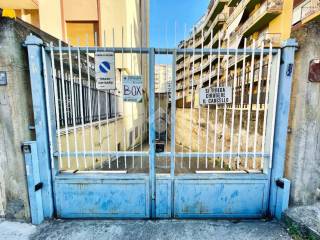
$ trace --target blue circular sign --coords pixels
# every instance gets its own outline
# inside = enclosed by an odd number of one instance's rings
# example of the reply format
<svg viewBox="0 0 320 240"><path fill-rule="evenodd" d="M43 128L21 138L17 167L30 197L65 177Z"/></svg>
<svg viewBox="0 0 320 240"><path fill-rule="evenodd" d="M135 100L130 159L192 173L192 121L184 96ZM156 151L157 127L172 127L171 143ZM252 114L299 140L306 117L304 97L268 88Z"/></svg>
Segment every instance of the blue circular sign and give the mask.
<svg viewBox="0 0 320 240"><path fill-rule="evenodd" d="M99 66L99 70L103 73L107 74L108 72L109 70L110 72L110 66L109 62L105 61L102 61Z"/></svg>

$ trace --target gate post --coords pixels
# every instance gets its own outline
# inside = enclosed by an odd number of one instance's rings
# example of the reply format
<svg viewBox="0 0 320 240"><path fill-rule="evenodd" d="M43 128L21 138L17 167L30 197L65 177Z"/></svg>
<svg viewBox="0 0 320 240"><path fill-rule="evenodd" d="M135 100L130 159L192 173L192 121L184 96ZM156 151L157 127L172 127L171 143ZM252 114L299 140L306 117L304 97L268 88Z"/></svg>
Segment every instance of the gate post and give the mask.
<svg viewBox="0 0 320 240"><path fill-rule="evenodd" d="M45 89L43 72L42 51L43 41L39 38L33 35L28 35L25 41L25 45L27 48L28 54L29 70L31 87L33 108L34 119L36 138L37 150L39 161L40 161L39 166L40 180L42 184L41 192L42 198L43 214L44 218L52 218L54 213L52 182L51 170L49 152L49 145L48 124L46 114Z"/></svg>
<svg viewBox="0 0 320 240"><path fill-rule="evenodd" d="M291 92L292 78L293 76L294 56L298 45L295 39L287 39L282 45L280 70L279 75L279 81L277 98L274 137L273 147L271 175L269 205L269 214L278 218L280 218L282 212L288 207L289 185L289 181L283 181L284 169L285 165L286 147L288 121L290 106Z"/></svg>
<svg viewBox="0 0 320 240"><path fill-rule="evenodd" d="M150 202L150 217L152 218L156 218L156 182L155 161L155 81L154 77L155 57L155 49L150 47L149 52L149 176Z"/></svg>

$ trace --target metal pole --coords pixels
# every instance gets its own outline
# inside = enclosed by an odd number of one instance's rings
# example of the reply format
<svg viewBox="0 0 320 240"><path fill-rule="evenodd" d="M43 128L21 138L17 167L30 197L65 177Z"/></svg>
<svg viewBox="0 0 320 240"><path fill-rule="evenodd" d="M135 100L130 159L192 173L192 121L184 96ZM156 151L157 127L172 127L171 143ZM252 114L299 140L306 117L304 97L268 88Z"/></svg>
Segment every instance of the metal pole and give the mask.
<svg viewBox="0 0 320 240"><path fill-rule="evenodd" d="M154 219L156 216L156 183L155 160L155 94L154 90L155 86L154 76L155 58L155 49L151 47L149 54L149 168L150 200L151 198L150 205L150 217Z"/></svg>
<svg viewBox="0 0 320 240"><path fill-rule="evenodd" d="M42 161L39 167L40 175L40 179L43 184L43 186L41 190L42 196L43 214L44 218L52 218L54 213L53 192L52 186L51 163L49 155L50 148L49 145L49 137L47 129L48 129L48 125L46 112L46 108L45 87L44 78L42 74L42 68L43 64L42 59L42 49L43 41L35 36L33 35L28 35L25 41L25 44L27 47L28 52L29 68L32 96L34 118L35 126L37 150L38 150L38 156Z"/></svg>
<svg viewBox="0 0 320 240"><path fill-rule="evenodd" d="M277 180L283 177L284 171L285 158L286 150L286 145L288 122L289 112L290 108L291 90L293 74L294 58L295 52L298 46L297 42L293 39L289 39L283 43L282 48L281 57L282 55L282 62L280 66L279 83L278 88L276 108L275 125L273 138L274 138L273 146L271 147L272 159L273 164L271 171L269 209L269 213L274 216L277 208L277 204L281 204L277 200L277 192L279 187L277 185Z"/></svg>
<svg viewBox="0 0 320 240"><path fill-rule="evenodd" d="M171 168L170 173L172 178L174 177L175 171L175 129L176 101L176 56L176 52L174 52L172 56L172 72L171 91L171 153L170 157L171 161Z"/></svg>

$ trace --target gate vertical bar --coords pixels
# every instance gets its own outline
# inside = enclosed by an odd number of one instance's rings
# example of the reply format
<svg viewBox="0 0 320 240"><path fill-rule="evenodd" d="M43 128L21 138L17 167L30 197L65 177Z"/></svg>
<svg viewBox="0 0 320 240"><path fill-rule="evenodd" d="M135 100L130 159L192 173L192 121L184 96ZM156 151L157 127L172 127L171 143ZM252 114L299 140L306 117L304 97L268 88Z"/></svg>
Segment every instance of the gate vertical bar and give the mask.
<svg viewBox="0 0 320 240"><path fill-rule="evenodd" d="M176 104L176 58L176 51L175 49L172 55L172 72L171 91L171 146L170 151L171 149L170 159L171 161L170 174L173 179L175 172L175 132Z"/></svg>
<svg viewBox="0 0 320 240"><path fill-rule="evenodd" d="M27 46L28 53L29 69L31 86L34 118L38 156L41 160L40 169L40 179L43 184L41 191L42 195L43 212L44 218L52 218L54 213L51 168L49 153L49 145L48 126L46 112L46 103L45 94L44 77L42 73L43 62L42 61L42 49L43 41L37 37L33 35L28 35L25 41L25 45Z"/></svg>
<svg viewBox="0 0 320 240"><path fill-rule="evenodd" d="M276 183L277 180L283 177L284 171L285 158L288 121L290 106L291 90L293 73L294 57L298 44L294 39L289 39L283 43L281 55L282 59L280 67L280 77L278 89L278 97L276 107L276 114L274 134L274 141L270 151L272 158L271 182L270 185L269 211L272 217L274 216L277 205L282 203L277 201L277 195L278 187Z"/></svg>
<svg viewBox="0 0 320 240"><path fill-rule="evenodd" d="M58 150L57 139L57 128L56 123L57 121L55 111L54 87L56 79L53 67L54 65L54 57L52 58L49 52L45 51L44 47L42 48L44 77L46 101L47 119L48 124L49 144L50 156L51 162L52 176L52 180L54 183L54 176L58 174L59 169L59 165L58 158L53 155ZM53 186L53 193L54 191L54 184Z"/></svg>
<svg viewBox="0 0 320 240"><path fill-rule="evenodd" d="M154 79L155 57L155 49L150 47L149 52L149 171L150 197L151 198L150 205L150 217L155 219L156 215L156 183L155 160L155 83Z"/></svg>

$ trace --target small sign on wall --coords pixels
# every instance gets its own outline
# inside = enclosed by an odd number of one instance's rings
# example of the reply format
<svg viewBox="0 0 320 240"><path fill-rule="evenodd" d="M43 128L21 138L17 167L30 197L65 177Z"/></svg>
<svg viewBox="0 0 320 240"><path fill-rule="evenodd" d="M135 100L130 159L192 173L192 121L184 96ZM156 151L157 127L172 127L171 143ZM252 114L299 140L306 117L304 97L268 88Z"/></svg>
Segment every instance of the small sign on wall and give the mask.
<svg viewBox="0 0 320 240"><path fill-rule="evenodd" d="M1 86L7 85L7 76L6 72L2 71L0 71L0 86L3 85Z"/></svg>
<svg viewBox="0 0 320 240"><path fill-rule="evenodd" d="M308 80L311 82L320 82L320 59L314 59L310 61L309 65L309 69Z"/></svg>
<svg viewBox="0 0 320 240"><path fill-rule="evenodd" d="M100 90L109 90L116 89L115 74L115 57L113 52L97 52L95 55L95 70L96 84L96 88Z"/></svg>
<svg viewBox="0 0 320 240"><path fill-rule="evenodd" d="M207 87L205 88L201 88L200 91L200 98L199 96L200 104L202 105L206 105L211 104L216 105L221 104L232 103L232 87Z"/></svg>
<svg viewBox="0 0 320 240"><path fill-rule="evenodd" d="M142 92L143 87L143 83L142 76L139 76L130 75L126 76L123 76L123 101L132 102L142 102L143 96L143 90Z"/></svg>

